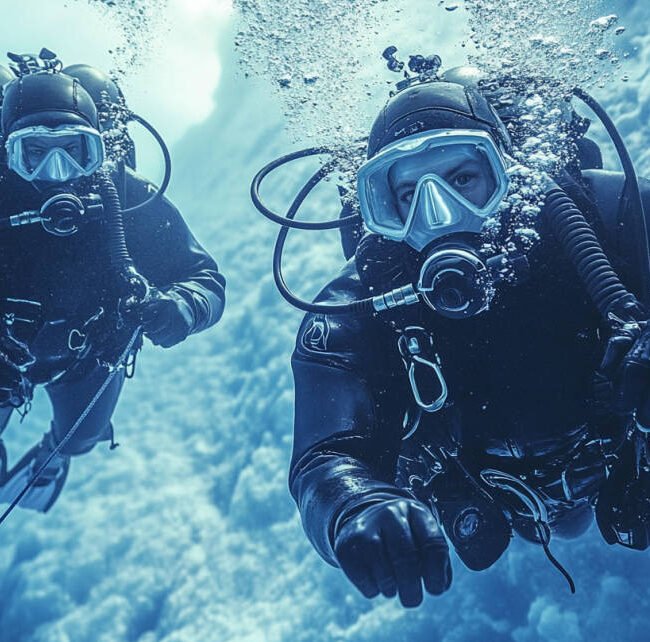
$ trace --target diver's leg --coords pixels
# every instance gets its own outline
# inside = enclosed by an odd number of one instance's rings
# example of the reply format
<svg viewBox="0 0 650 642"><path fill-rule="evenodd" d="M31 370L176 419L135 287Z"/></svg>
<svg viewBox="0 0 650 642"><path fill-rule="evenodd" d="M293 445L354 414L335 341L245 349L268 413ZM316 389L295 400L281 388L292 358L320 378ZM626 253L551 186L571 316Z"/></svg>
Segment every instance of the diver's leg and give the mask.
<svg viewBox="0 0 650 642"><path fill-rule="evenodd" d="M107 368L96 366L73 379L65 378L46 387L53 409L53 418L51 430L43 436L42 441L31 449L7 474L6 482L0 488L0 502L11 502L22 490L65 437L95 396L109 374ZM24 508L45 512L51 508L61 492L67 476L71 456L88 452L100 441L109 440L112 436L111 417L116 406L124 381L124 370L120 370L59 454L54 456L19 505Z"/></svg>
<svg viewBox="0 0 650 642"><path fill-rule="evenodd" d="M52 434L54 444L60 443L84 411L106 379L110 372L104 367L98 365L85 373L84 377L77 377L73 380L64 379L46 387L53 409ZM111 439L112 435L111 418L117 404L125 378L125 369L120 369L88 415L80 425L73 436L61 452L67 455L78 455L88 452L99 442Z"/></svg>
<svg viewBox="0 0 650 642"><path fill-rule="evenodd" d="M0 437L1 437L9 422L12 415L14 409L11 405L7 407L0 407Z"/></svg>

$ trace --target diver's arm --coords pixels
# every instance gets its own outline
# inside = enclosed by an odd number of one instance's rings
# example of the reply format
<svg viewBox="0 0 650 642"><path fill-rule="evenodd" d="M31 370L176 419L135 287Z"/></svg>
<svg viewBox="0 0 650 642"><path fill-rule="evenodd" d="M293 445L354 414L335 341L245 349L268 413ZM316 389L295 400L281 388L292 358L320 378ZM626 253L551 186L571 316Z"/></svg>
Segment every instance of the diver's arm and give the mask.
<svg viewBox="0 0 650 642"><path fill-rule="evenodd" d="M340 367L305 359L298 347L292 359L296 393L295 404L294 448L289 481L291 493L298 506L306 534L320 555L331 564L338 565L333 549L337 528L348 517L365 506L390 498L411 497L408 493L381 478L386 475L386 459L392 459L393 452L382 450L385 446L375 433L374 403L367 384L357 375Z"/></svg>
<svg viewBox="0 0 650 642"><path fill-rule="evenodd" d="M192 312L192 324L189 334L197 333L210 327L219 321L223 313L225 305L225 278L219 271L217 264L198 243L183 222L170 231L176 237L172 247L173 255L167 255L175 272L174 277L165 285L160 286L163 292L172 293L183 299Z"/></svg>
<svg viewBox="0 0 650 642"><path fill-rule="evenodd" d="M189 334L201 331L213 325L221 318L225 304L225 279L214 260L197 241L186 224L177 208L165 197L126 217L127 244L138 269L163 295L168 295L183 308L183 314L188 318ZM130 207L144 200L150 195L145 182L131 174L128 182L127 203Z"/></svg>
<svg viewBox="0 0 650 642"><path fill-rule="evenodd" d="M371 323L364 324L347 317L308 316L300 331L292 362L296 389L294 448L290 476L290 489L300 511L305 531L315 548L326 561L339 567L367 598L381 593L391 598L398 593L404 606L416 606L422 601L422 579L428 592L439 595L450 586L451 576L447 546L437 521L429 508L418 501L407 491L394 485L395 462L401 438L399 427L386 420L386 412L378 404L379 389L389 390L390 382L381 379L391 376L380 357L388 348L377 344Z"/></svg>

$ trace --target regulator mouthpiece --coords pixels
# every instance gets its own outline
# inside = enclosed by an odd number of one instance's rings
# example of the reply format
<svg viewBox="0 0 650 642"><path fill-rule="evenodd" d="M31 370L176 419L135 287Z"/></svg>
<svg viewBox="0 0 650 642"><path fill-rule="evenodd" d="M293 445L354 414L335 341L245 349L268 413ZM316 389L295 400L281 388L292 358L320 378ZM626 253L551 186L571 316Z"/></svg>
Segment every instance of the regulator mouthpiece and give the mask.
<svg viewBox="0 0 650 642"><path fill-rule="evenodd" d="M427 259L422 267L417 287L422 299L432 310L447 318L458 319L476 316L487 309L493 296L493 290L490 283L488 267L474 252L467 249L451 247L434 251Z"/></svg>
<svg viewBox="0 0 650 642"><path fill-rule="evenodd" d="M86 220L101 218L104 210L101 198L95 194L90 194L86 196L81 196L63 191L55 191L48 196L39 210L30 210L4 218L0 219L0 230L40 223L45 231L55 236L66 237L74 235Z"/></svg>

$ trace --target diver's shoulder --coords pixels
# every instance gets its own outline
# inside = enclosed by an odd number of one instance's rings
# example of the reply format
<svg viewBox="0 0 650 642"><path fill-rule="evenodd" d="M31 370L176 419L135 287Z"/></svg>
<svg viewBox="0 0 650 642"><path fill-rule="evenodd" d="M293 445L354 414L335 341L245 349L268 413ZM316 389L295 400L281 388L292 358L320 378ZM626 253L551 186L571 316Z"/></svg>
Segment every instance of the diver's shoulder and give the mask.
<svg viewBox="0 0 650 642"><path fill-rule="evenodd" d="M132 169L127 167L124 176L125 183L126 205L129 208L135 207L146 202L154 196L159 190L158 186ZM148 214L158 217L162 216L169 218L179 217L180 213L177 207L163 195L163 196L135 211L135 215L139 218Z"/></svg>
<svg viewBox="0 0 650 642"><path fill-rule="evenodd" d="M132 169L127 167L125 170L125 181L127 198L134 201L143 200L151 196L156 193L157 189L156 185L149 180Z"/></svg>
<svg viewBox="0 0 650 642"><path fill-rule="evenodd" d="M373 349L375 335L381 333L383 325L373 315L309 313L305 316L298 332L294 357L322 361L342 361L342 365L352 366L362 355ZM327 284L316 298L315 302L327 305L346 304L368 296L368 290L361 282L353 260L350 260L337 276Z"/></svg>
<svg viewBox="0 0 650 642"><path fill-rule="evenodd" d="M627 178L623 172L600 169L589 169L581 172L582 178L587 190L598 200L602 201L614 198L620 198ZM637 176L640 190L643 197L646 198L650 196L650 179L642 176Z"/></svg>
<svg viewBox="0 0 650 642"><path fill-rule="evenodd" d="M596 169L582 171L582 180L590 199L598 209L601 218L606 225L616 225L616 219L626 182L626 175L622 172ZM650 180L644 177L638 176L639 189L646 216L649 212L650 204Z"/></svg>
<svg viewBox="0 0 650 642"><path fill-rule="evenodd" d="M330 281L321 291L315 299L315 303L336 304L342 304L349 303L369 295L367 287L361 282L354 258L351 258L340 271L335 278Z"/></svg>
<svg viewBox="0 0 650 642"><path fill-rule="evenodd" d="M625 176L622 172L600 169L590 169L581 171L582 180L590 194L596 198L608 195L620 196L625 180Z"/></svg>

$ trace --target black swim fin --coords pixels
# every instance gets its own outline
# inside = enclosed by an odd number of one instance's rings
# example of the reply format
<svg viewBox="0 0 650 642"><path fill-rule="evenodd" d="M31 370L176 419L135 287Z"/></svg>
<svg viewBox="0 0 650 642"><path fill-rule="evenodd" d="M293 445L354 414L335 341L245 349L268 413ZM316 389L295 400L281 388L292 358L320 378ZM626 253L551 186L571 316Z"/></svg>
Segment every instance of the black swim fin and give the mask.
<svg viewBox="0 0 650 642"><path fill-rule="evenodd" d="M63 488L69 470L70 456L57 454L48 465L17 506L23 508L45 513L50 509L58 498ZM30 449L12 469L4 474L0 487L0 503L12 503L33 477L51 453L53 449L50 433L47 433L41 442ZM6 460L4 465L6 471Z"/></svg>

